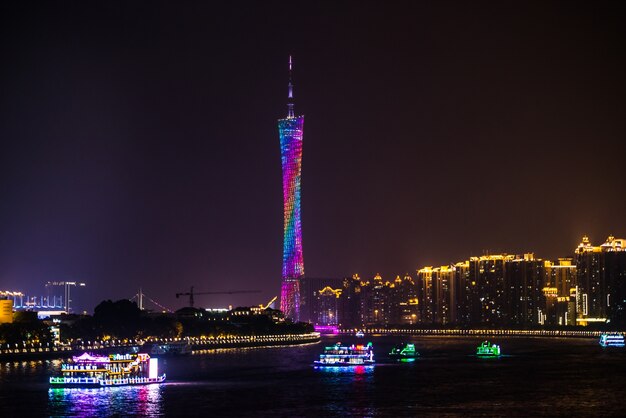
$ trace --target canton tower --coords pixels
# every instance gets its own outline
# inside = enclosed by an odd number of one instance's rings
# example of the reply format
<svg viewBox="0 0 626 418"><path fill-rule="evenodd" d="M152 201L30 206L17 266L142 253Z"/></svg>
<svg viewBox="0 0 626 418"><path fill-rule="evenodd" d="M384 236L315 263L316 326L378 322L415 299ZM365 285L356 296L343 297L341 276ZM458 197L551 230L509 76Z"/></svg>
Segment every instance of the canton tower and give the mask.
<svg viewBox="0 0 626 418"><path fill-rule="evenodd" d="M291 74L292 70L292 60L290 55L289 61L288 108L287 117L278 121L278 127L280 139L283 181L284 229L282 279L280 307L286 318L295 322L299 320L300 300L300 279L304 274L301 223L301 170L303 130L304 116L295 116L293 98L293 87Z"/></svg>

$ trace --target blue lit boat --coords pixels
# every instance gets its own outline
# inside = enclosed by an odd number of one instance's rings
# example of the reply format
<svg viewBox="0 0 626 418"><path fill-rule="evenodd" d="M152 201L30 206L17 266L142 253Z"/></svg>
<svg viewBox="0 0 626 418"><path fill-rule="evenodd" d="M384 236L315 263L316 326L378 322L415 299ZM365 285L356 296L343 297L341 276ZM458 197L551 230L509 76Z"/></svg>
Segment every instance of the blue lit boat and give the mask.
<svg viewBox="0 0 626 418"><path fill-rule="evenodd" d="M314 366L323 367L363 366L368 365L372 365L375 363L372 343L371 342L366 345L360 344L359 345L343 346L339 342L333 346L325 347L324 352L320 355L320 359L314 362Z"/></svg>
<svg viewBox="0 0 626 418"><path fill-rule="evenodd" d="M599 344L603 347L625 347L624 339L624 335L619 333L601 333Z"/></svg>
<svg viewBox="0 0 626 418"><path fill-rule="evenodd" d="M399 360L400 361L411 361L419 357L421 355L416 351L414 343L407 343L394 347L389 354L390 358Z"/></svg>
<svg viewBox="0 0 626 418"><path fill-rule="evenodd" d="M500 347L496 344L492 344L488 341L484 341L477 347L476 352L476 356L483 358L495 358L500 357L501 353Z"/></svg>
<svg viewBox="0 0 626 418"><path fill-rule="evenodd" d="M85 353L80 356L74 356L71 362L63 363L61 367L61 376L50 377L49 384L55 387L82 387L87 388L153 384L165 382L166 374L158 375L158 358L151 358L147 353L131 354L112 354L108 356L97 356Z"/></svg>
<svg viewBox="0 0 626 418"><path fill-rule="evenodd" d="M363 338L365 335L364 331L360 330L356 332L355 335L358 338Z"/></svg>

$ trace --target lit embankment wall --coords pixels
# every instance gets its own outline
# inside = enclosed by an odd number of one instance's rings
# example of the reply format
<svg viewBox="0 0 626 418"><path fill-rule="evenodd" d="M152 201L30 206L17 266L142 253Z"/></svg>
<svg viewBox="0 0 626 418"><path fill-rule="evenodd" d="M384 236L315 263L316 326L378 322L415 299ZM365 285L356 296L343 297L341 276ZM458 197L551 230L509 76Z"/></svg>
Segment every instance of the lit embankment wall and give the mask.
<svg viewBox="0 0 626 418"><path fill-rule="evenodd" d="M407 335L462 336L475 337L490 336L511 336L544 337L563 337L596 338L607 331L563 330L512 330L504 329L494 330L472 329L426 329L392 328L388 329L380 328L366 328L358 329L338 329L338 335L354 335L357 331L361 330L367 335L383 335L387 336L394 335ZM626 335L626 331L622 331L618 333Z"/></svg>
<svg viewBox="0 0 626 418"><path fill-rule="evenodd" d="M175 343L188 343L195 350L202 350L237 347L251 347L306 344L320 341L320 333L314 332L305 334L265 335L249 336L242 336L226 335L215 337L171 338L163 339L93 341L82 344L49 346L45 345L27 344L23 346L17 346L13 344L0 348L0 359L11 359L16 358L20 359L55 358L67 357L73 354L86 352L99 353L97 352L109 353L121 349L126 350L141 346L146 343L156 343L160 344Z"/></svg>

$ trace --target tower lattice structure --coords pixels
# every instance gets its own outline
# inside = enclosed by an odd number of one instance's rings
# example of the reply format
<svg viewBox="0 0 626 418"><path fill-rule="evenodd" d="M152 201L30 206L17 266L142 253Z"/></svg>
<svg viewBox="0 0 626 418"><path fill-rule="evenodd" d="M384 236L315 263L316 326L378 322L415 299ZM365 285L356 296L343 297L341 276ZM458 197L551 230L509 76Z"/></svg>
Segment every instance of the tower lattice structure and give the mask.
<svg viewBox="0 0 626 418"><path fill-rule="evenodd" d="M295 321L299 321L300 280L304 275L304 269L302 243L301 212L301 175L303 132L304 116L295 116L293 98L293 87L291 75L292 67L292 60L290 55L289 60L288 109L287 117L278 121L278 125L280 140L283 181L284 223L283 258L282 270L281 308L286 318Z"/></svg>

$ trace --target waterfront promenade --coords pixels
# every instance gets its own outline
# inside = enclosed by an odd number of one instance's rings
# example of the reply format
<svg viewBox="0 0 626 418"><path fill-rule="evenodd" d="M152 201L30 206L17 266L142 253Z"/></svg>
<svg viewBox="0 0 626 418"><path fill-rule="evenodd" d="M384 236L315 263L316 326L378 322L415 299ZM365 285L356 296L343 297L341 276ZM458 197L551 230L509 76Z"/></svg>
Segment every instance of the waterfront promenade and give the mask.
<svg viewBox="0 0 626 418"><path fill-rule="evenodd" d="M582 338L597 338L606 331L588 330L526 330L504 329L425 329L403 328L355 328L351 329L337 329L338 335L354 335L358 330L362 331L367 335L383 335L388 336L397 335L401 336L406 335L443 336L489 337L494 336L544 337L559 337ZM616 331L619 333L626 335L626 331Z"/></svg>
<svg viewBox="0 0 626 418"><path fill-rule="evenodd" d="M43 359L64 357L87 351L92 352L119 352L136 351L146 344L188 343L194 350L202 350L226 348L272 346L294 345L312 343L320 340L320 333L314 332L306 334L264 335L241 336L195 337L157 339L129 340L90 341L68 345L45 345L27 344L20 346L0 348L0 360Z"/></svg>
<svg viewBox="0 0 626 418"><path fill-rule="evenodd" d="M223 348L251 347L306 344L320 341L320 336L318 332L306 334L265 335L242 336L194 337L157 339L92 341L69 344L45 345L30 344L20 345L1 345L0 350L0 360L42 359L63 357L87 351L94 352L120 352L135 351L147 343L161 344L176 343L187 343L195 350L203 350ZM353 336L361 329L367 336L446 336L469 337L494 337L499 336L522 337L588 338L599 338L604 331L570 330L524 330L502 329L424 329L402 328L346 328L338 329L335 335L348 336ZM619 332L626 335L624 331Z"/></svg>

